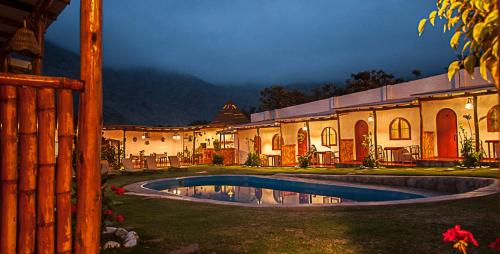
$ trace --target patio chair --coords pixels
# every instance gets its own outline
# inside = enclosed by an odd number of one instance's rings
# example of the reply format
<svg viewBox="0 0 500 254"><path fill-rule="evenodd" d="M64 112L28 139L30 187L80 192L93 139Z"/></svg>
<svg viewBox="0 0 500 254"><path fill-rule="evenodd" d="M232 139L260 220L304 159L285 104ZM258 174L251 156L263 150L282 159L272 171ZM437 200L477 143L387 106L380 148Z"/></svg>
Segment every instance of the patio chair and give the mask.
<svg viewBox="0 0 500 254"><path fill-rule="evenodd" d="M111 171L109 166L109 162L106 160L101 160L101 174L106 174L110 172Z"/></svg>
<svg viewBox="0 0 500 254"><path fill-rule="evenodd" d="M187 170L187 167L183 167L180 162L179 157L175 156L168 156L168 161L169 159L170 166L169 170Z"/></svg>
<svg viewBox="0 0 500 254"><path fill-rule="evenodd" d="M156 156L147 156L146 159L146 168L149 170L158 170L158 168L156 164Z"/></svg>
<svg viewBox="0 0 500 254"><path fill-rule="evenodd" d="M411 145L410 147L409 145L409 150L411 155L414 159L415 160L419 160L421 158L420 153L420 146L418 145Z"/></svg>
<svg viewBox="0 0 500 254"><path fill-rule="evenodd" d="M135 169L132 162L132 158L126 158L122 160L122 163L124 167L124 171L127 172L140 172L143 170L141 169Z"/></svg>
<svg viewBox="0 0 500 254"><path fill-rule="evenodd" d="M382 146L380 145L377 146L377 151L378 159L381 161L386 161L384 150Z"/></svg>

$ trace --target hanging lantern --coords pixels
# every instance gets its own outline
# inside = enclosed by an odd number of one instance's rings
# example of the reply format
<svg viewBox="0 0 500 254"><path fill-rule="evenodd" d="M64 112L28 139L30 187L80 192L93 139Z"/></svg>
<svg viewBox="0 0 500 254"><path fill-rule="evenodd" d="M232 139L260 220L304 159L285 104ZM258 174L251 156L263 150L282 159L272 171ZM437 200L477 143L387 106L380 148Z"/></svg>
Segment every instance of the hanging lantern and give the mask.
<svg viewBox="0 0 500 254"><path fill-rule="evenodd" d="M469 110L473 109L473 105L472 98L469 97L466 104L465 103L465 108Z"/></svg>
<svg viewBox="0 0 500 254"><path fill-rule="evenodd" d="M39 44L33 31L26 27L26 21L25 19L23 27L17 30L12 38L9 43L10 50L18 53L30 56L39 56L41 53L41 49Z"/></svg>

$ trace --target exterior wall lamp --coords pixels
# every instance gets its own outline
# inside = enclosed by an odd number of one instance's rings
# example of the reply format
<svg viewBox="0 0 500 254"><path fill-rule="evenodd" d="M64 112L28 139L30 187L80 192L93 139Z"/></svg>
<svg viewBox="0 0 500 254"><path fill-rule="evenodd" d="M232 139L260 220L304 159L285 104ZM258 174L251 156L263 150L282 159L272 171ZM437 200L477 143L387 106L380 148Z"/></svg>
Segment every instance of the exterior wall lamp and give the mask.
<svg viewBox="0 0 500 254"><path fill-rule="evenodd" d="M468 111L469 110L473 109L473 103L472 98L469 97L467 100L467 104L466 102L465 107Z"/></svg>
<svg viewBox="0 0 500 254"><path fill-rule="evenodd" d="M368 118L368 122L374 122L375 120L373 113L370 113Z"/></svg>

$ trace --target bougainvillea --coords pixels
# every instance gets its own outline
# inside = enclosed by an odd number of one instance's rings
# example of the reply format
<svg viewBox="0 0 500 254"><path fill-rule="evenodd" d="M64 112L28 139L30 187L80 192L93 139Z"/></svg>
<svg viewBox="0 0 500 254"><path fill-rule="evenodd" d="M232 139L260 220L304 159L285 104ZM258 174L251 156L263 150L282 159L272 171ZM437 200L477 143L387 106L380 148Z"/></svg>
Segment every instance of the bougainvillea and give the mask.
<svg viewBox="0 0 500 254"><path fill-rule="evenodd" d="M475 239L472 233L469 231L463 229L462 230L460 225L455 225L454 227L449 229L445 232L442 234L444 243L452 243L454 248L461 252L461 253L466 254L467 252L467 247L471 244L477 247L478 243Z"/></svg>
<svg viewBox="0 0 500 254"><path fill-rule="evenodd" d="M495 241L489 244L488 247L492 249L500 252L500 237L497 237Z"/></svg>

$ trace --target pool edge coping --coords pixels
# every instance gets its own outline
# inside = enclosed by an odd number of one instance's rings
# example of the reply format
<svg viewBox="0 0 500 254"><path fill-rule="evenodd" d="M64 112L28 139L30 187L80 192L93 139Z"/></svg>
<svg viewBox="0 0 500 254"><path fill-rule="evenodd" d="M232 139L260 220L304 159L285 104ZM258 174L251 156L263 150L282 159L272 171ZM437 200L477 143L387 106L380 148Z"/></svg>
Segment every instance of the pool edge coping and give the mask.
<svg viewBox="0 0 500 254"><path fill-rule="evenodd" d="M194 177L204 177L202 176L186 176L184 177L179 177L165 178L143 181L130 184L124 186L127 195L176 200L219 205L223 205L243 207L262 208L289 208L312 207L361 207L382 206L414 204L432 203L465 199L488 196L499 193L498 180L493 178L473 177L451 176L404 176L407 177L429 177L452 178L477 179L489 180L492 184L464 193L439 195L413 199L388 201L350 202L335 204L299 204L269 205L246 203L242 203L196 198L176 195L147 188L143 185L168 179L182 179ZM284 175L276 174L267 176L257 175L247 175L230 174L226 175L203 175L206 176L249 176L263 178L271 178L287 180L287 178L291 178L295 181L323 184L333 184L334 181L329 181L307 178L293 177L293 175ZM335 181L334 185L339 185L355 187L368 187L372 189L399 191L401 192L419 194L410 190L393 186L385 186ZM362 175L366 177L385 177L378 175ZM296 174L296 176L305 176L311 174ZM329 174L331 176L343 176L341 175Z"/></svg>

